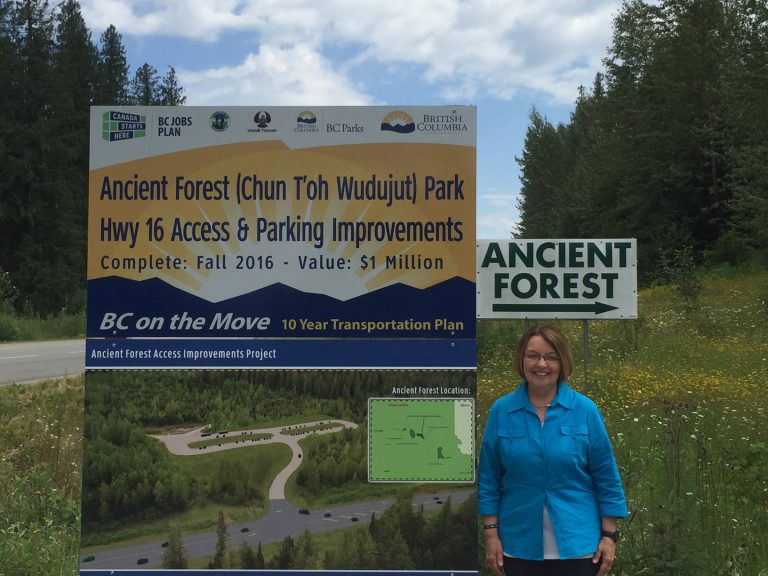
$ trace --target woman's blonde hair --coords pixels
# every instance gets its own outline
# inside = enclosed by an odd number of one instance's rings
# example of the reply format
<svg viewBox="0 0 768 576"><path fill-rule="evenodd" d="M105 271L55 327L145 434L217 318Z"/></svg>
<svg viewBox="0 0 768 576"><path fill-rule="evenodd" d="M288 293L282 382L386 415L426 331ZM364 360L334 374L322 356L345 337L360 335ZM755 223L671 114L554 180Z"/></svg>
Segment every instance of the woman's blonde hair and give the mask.
<svg viewBox="0 0 768 576"><path fill-rule="evenodd" d="M534 336L539 336L555 349L556 353L560 358L560 372L557 380L566 381L572 372L574 363L573 358L573 354L568 340L561 330L555 326L547 324L538 324L528 328L521 338L516 349L514 362L518 373L523 380L525 380L524 358L530 339Z"/></svg>

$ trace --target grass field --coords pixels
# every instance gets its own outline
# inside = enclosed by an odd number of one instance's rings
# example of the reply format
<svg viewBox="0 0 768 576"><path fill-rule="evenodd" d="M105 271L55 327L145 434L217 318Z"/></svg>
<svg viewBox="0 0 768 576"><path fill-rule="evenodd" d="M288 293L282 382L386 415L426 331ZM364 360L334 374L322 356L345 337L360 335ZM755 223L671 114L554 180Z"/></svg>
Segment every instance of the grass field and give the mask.
<svg viewBox="0 0 768 576"><path fill-rule="evenodd" d="M673 286L657 287L640 293L638 320L589 322L591 356L586 382L584 376L581 321L560 322L574 345L578 362L570 384L594 399L602 409L615 449L629 504L631 518L624 520L613 575L768 576L768 396L764 389L768 364L768 273L718 271L705 278L697 301L685 303ZM0 576L72 576L77 571L83 379L72 380L0 388ZM479 327L478 412L482 422L493 399L516 386L511 350L523 328L523 322L482 322Z"/></svg>
<svg viewBox="0 0 768 576"><path fill-rule="evenodd" d="M768 273L731 276L721 273L705 278L698 301L686 304L673 287L663 286L641 292L637 321L589 321L590 363L585 383L581 321L559 322L574 346L577 364L570 384L595 400L602 411L611 436L629 504L630 518L621 523L622 534L612 574L768 576L768 397L764 388L768 369ZM480 328L478 388L479 415L483 422L493 399L517 386L518 379L512 364L512 349L523 329L523 323L483 322Z"/></svg>
<svg viewBox="0 0 768 576"><path fill-rule="evenodd" d="M0 576L69 576L76 574L79 543L83 388L83 377L25 386L15 385L0 388Z"/></svg>
<svg viewBox="0 0 768 576"><path fill-rule="evenodd" d="M0 306L0 342L9 341L40 340L60 339L84 337L86 321L85 312L73 313L62 312L56 315L50 315L45 317L20 315L9 311L6 307Z"/></svg>

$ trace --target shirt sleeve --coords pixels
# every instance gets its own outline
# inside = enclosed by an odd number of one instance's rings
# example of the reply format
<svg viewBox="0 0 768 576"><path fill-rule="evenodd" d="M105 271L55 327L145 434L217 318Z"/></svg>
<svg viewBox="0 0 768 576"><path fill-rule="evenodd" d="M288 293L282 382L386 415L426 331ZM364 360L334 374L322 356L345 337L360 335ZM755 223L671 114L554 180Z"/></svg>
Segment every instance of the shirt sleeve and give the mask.
<svg viewBox="0 0 768 576"><path fill-rule="evenodd" d="M478 515L497 515L499 511L501 480L503 473L498 447L498 402L493 405L489 414L483 436L480 455L478 478Z"/></svg>
<svg viewBox="0 0 768 576"><path fill-rule="evenodd" d="M599 514L601 517L606 516L627 517L627 505L613 451L602 416L596 405L592 404L592 409L589 413L589 441L588 464L597 498Z"/></svg>

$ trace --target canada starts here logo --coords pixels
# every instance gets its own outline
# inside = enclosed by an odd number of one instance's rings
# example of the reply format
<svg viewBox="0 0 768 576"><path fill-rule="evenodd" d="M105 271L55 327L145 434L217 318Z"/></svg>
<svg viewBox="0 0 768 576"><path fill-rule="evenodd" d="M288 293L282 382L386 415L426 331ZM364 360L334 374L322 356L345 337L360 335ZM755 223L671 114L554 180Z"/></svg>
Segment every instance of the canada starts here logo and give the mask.
<svg viewBox="0 0 768 576"><path fill-rule="evenodd" d="M137 138L141 138L146 136L146 116L115 111L111 111L103 113L102 132L102 136L104 140L112 142Z"/></svg>

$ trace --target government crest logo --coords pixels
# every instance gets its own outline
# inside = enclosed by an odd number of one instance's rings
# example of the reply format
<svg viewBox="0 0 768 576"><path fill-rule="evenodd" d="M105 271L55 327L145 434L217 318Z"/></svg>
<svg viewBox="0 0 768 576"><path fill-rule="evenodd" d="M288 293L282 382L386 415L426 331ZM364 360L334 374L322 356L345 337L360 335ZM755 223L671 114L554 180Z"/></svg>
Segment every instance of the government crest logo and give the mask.
<svg viewBox="0 0 768 576"><path fill-rule="evenodd" d="M212 129L217 132L222 132L227 130L230 126L231 121L229 115L225 112L221 111L217 111L211 115L209 120L209 124Z"/></svg>

